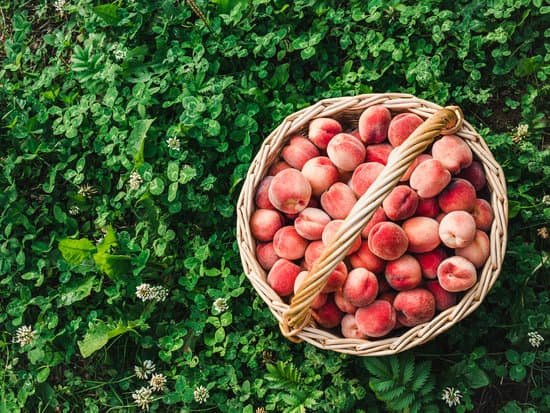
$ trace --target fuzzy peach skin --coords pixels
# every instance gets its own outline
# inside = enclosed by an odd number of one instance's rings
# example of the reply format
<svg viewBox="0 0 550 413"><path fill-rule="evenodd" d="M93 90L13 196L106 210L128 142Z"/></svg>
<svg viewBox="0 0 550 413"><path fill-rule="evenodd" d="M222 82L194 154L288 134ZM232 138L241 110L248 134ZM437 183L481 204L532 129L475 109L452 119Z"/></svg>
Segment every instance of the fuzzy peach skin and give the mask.
<svg viewBox="0 0 550 413"><path fill-rule="evenodd" d="M268 193L271 182L273 180L273 176L266 176L260 183L257 188L255 196L255 202L256 206L260 209L276 209L269 200Z"/></svg>
<svg viewBox="0 0 550 413"><path fill-rule="evenodd" d="M474 187L478 192L485 187L486 183L486 178L483 166L480 162L474 160L469 167L462 169L458 177L468 180Z"/></svg>
<svg viewBox="0 0 550 413"><path fill-rule="evenodd" d="M415 257L418 261L420 265L422 270L422 274L425 278L432 279L437 278L437 269L439 265L443 260L447 258L446 252L441 248L437 248L432 251L427 252L418 254L415 254Z"/></svg>
<svg viewBox="0 0 550 413"><path fill-rule="evenodd" d="M299 213L294 222L295 229L299 235L308 240L319 240L325 227L331 220L330 216L320 209L308 207Z"/></svg>
<svg viewBox="0 0 550 413"><path fill-rule="evenodd" d="M287 259L282 258L277 260L267 275L267 282L271 287L279 296L284 297L288 296L294 292L294 284L297 277L301 270L300 267Z"/></svg>
<svg viewBox="0 0 550 413"><path fill-rule="evenodd" d="M367 239L371 229L377 224L384 221L387 221L387 217L382 207L379 207L375 212L371 218L371 219L366 225L363 230L362 229L361 236L365 239Z"/></svg>
<svg viewBox="0 0 550 413"><path fill-rule="evenodd" d="M327 301L328 295L323 293L319 293L315 298L312 303L311 306L312 309L317 309L324 305ZM301 271L295 280L294 286L293 290L295 295L301 285L304 281L308 274L308 271Z"/></svg>
<svg viewBox="0 0 550 413"><path fill-rule="evenodd" d="M457 136L453 135L445 135L433 143L431 151L433 158L439 160L447 170L448 170L454 175L458 174L461 169L469 167L473 160L473 155L471 150L464 140Z"/></svg>
<svg viewBox="0 0 550 413"><path fill-rule="evenodd" d="M256 256L260 264L265 271L271 269L274 264L280 257L278 257L274 249L272 241L268 243L258 243L256 246Z"/></svg>
<svg viewBox="0 0 550 413"><path fill-rule="evenodd" d="M459 292L469 290L477 281L477 274L475 266L470 261L463 257L459 256L452 256L442 261L437 270L438 279L442 288L449 292Z"/></svg>
<svg viewBox="0 0 550 413"><path fill-rule="evenodd" d="M415 189L420 197L425 198L435 197L448 185L451 180L451 173L437 160L431 159L420 163L413 171L410 177L409 182L411 188Z"/></svg>
<svg viewBox="0 0 550 413"><path fill-rule="evenodd" d="M353 314L346 314L341 321L341 330L342 334L345 338L362 339L366 338L366 335L361 332L358 327L355 318Z"/></svg>
<svg viewBox="0 0 550 413"><path fill-rule="evenodd" d="M434 219L426 217L414 217L403 222L402 227L408 239L409 243L408 250L414 253L422 253L430 251L438 247L441 241L439 235L439 223Z"/></svg>
<svg viewBox="0 0 550 413"><path fill-rule="evenodd" d="M322 235L322 240L325 246L328 246L334 236L344 221L342 220L333 220L326 225ZM353 254L360 248L361 244L361 237L358 235L353 244L347 255Z"/></svg>
<svg viewBox="0 0 550 413"><path fill-rule="evenodd" d="M310 159L320 155L319 150L310 140L302 136L297 135L291 138L288 143L283 149L280 156L292 167L298 169L302 169L303 165Z"/></svg>
<svg viewBox="0 0 550 413"><path fill-rule="evenodd" d="M476 230L476 234L474 239L472 243L467 246L463 248L459 248L455 249L455 255L464 257L468 260L477 268L482 268L490 254L490 240L488 236L485 232L480 230Z"/></svg>
<svg viewBox="0 0 550 413"><path fill-rule="evenodd" d="M341 311L342 311L349 314L354 314L358 308L355 306L345 298L342 290L338 291L334 292L334 299L335 303Z"/></svg>
<svg viewBox="0 0 550 413"><path fill-rule="evenodd" d="M304 258L305 268L309 270L312 268L314 262L319 258L323 251L325 247L322 241L320 240L316 241L310 242L305 251Z"/></svg>
<svg viewBox="0 0 550 413"><path fill-rule="evenodd" d="M358 129L354 129L354 130L347 132L356 138L360 140L361 140L360 135Z"/></svg>
<svg viewBox="0 0 550 413"><path fill-rule="evenodd" d="M400 179L400 182L405 182L409 180L412 173L420 163L433 158L427 154L422 154L415 158L411 164ZM388 158L388 163L396 161L395 159L398 155L398 151L392 151Z"/></svg>
<svg viewBox="0 0 550 413"><path fill-rule="evenodd" d="M400 257L407 251L408 245L408 239L402 228L395 224L387 221L376 224L371 230L368 237L368 245L370 250L378 257L388 261L394 260Z"/></svg>
<svg viewBox="0 0 550 413"><path fill-rule="evenodd" d="M382 206L387 217L394 221L400 221L413 216L416 211L418 204L418 196L415 191L408 186L404 185L397 185L383 201Z"/></svg>
<svg viewBox="0 0 550 413"><path fill-rule="evenodd" d="M273 241L274 250L279 257L288 259L289 260L296 260L304 257L305 251L308 244L308 241L299 235L294 226L284 226L277 231L274 236Z"/></svg>
<svg viewBox="0 0 550 413"><path fill-rule="evenodd" d="M276 175L271 182L268 193L270 202L280 211L285 213L292 214L298 213L306 208L310 200L312 192L312 187L304 175L299 171L295 169L284 169Z"/></svg>
<svg viewBox="0 0 550 413"><path fill-rule="evenodd" d="M309 125L308 137L319 149L325 150L330 140L337 134L342 132L342 127L340 123L334 119L328 118L318 118L311 121Z"/></svg>
<svg viewBox="0 0 550 413"><path fill-rule="evenodd" d="M394 117L391 121L388 130L388 139L390 143L394 148L402 144L410 135L415 129L423 123L423 119L417 115L410 113L403 113Z"/></svg>
<svg viewBox="0 0 550 413"><path fill-rule="evenodd" d="M328 157L320 156L311 159L305 163L302 169L302 173L311 185L313 195L319 196L333 184L339 180L339 174L338 170Z"/></svg>
<svg viewBox="0 0 550 413"><path fill-rule="evenodd" d="M336 182L328 188L328 190L323 193L320 198L320 202L322 207L329 216L334 219L345 219L355 204L357 199L351 188L344 183L340 182Z"/></svg>
<svg viewBox="0 0 550 413"><path fill-rule="evenodd" d="M346 281L348 275L348 271L346 266L343 262L339 262L331 274L328 276L326 284L321 291L323 293L329 293L337 291L342 289Z"/></svg>
<svg viewBox="0 0 550 413"><path fill-rule="evenodd" d="M365 162L376 162L385 165L387 164L389 156L393 149L391 145L384 143L381 144L367 145L366 150Z"/></svg>
<svg viewBox="0 0 550 413"><path fill-rule="evenodd" d="M389 285L395 290L400 291L410 290L419 286L422 281L422 274L420 265L416 259L410 255L406 254L397 259L387 263L385 269L385 277Z"/></svg>
<svg viewBox="0 0 550 413"><path fill-rule="evenodd" d="M391 112L383 106L379 105L368 107L361 115L358 124L358 128L361 140L367 144L376 144L381 143L386 139L388 130L391 120Z"/></svg>
<svg viewBox="0 0 550 413"><path fill-rule="evenodd" d="M435 301L436 311L443 311L455 305L457 301L457 294L449 292L443 289L437 280L434 280L426 282L425 287L434 295Z"/></svg>
<svg viewBox="0 0 550 413"><path fill-rule="evenodd" d="M396 323L396 313L392 305L387 300L377 300L367 306L359 308L355 314L355 319L360 332L369 337L383 337L392 331Z"/></svg>
<svg viewBox="0 0 550 413"><path fill-rule="evenodd" d="M419 202L415 214L417 216L422 216L432 218L436 218L440 211L437 198L436 197L426 198L419 198Z"/></svg>
<svg viewBox="0 0 550 413"><path fill-rule="evenodd" d="M476 225L473 217L468 212L462 211L452 211L444 216L439 225L439 235L443 244L450 248L463 248L470 244L474 240L476 232Z"/></svg>
<svg viewBox="0 0 550 413"><path fill-rule="evenodd" d="M328 144L327 149L327 154L329 158L337 168L343 171L352 171L360 164L364 161L366 153L365 147L363 143L352 135L345 133L340 133L333 137Z"/></svg>
<svg viewBox="0 0 550 413"><path fill-rule="evenodd" d="M472 215L475 221L477 228L485 231L489 231L494 218L494 214L491 205L485 200L479 198L475 200L474 205L472 212Z"/></svg>
<svg viewBox="0 0 550 413"><path fill-rule="evenodd" d="M403 325L407 327L412 327L431 320L435 314L435 299L433 294L428 290L421 288L417 288L412 290L404 291L398 293L394 300L393 305L397 315L397 320Z"/></svg>
<svg viewBox="0 0 550 413"><path fill-rule="evenodd" d="M279 172L285 169L289 169L292 167L283 161L276 161L270 168L268 172L268 175L273 176L277 175Z"/></svg>
<svg viewBox="0 0 550 413"><path fill-rule="evenodd" d="M451 182L438 196L438 204L443 212L448 212L460 210L467 211L472 211L474 207L476 199L476 190L470 182L460 178L454 178Z"/></svg>
<svg viewBox="0 0 550 413"><path fill-rule="evenodd" d="M378 293L378 281L375 274L363 268L357 268L350 271L343 287L344 298L355 306L360 307L366 306L375 300Z"/></svg>
<svg viewBox="0 0 550 413"><path fill-rule="evenodd" d="M252 215L250 221L250 229L253 236L256 240L263 241L271 241L278 230L283 226L284 220L282 215L278 211L267 209L257 209Z"/></svg>
<svg viewBox="0 0 550 413"><path fill-rule="evenodd" d="M342 317L343 319L344 314L336 305L332 296L330 296L327 300L324 305L319 308L312 311L312 317L320 326L328 329L336 327L340 324Z"/></svg>
<svg viewBox="0 0 550 413"><path fill-rule="evenodd" d="M349 183L350 188L351 188L357 197L359 197L364 194L376 179L381 172L384 168L384 165L376 162L368 162L359 165L355 170Z"/></svg>
<svg viewBox="0 0 550 413"><path fill-rule="evenodd" d="M367 241L362 241L361 246L355 253L349 256L349 261L352 268L364 268L375 273L380 273L384 270L385 266L385 261L380 258L370 251Z"/></svg>

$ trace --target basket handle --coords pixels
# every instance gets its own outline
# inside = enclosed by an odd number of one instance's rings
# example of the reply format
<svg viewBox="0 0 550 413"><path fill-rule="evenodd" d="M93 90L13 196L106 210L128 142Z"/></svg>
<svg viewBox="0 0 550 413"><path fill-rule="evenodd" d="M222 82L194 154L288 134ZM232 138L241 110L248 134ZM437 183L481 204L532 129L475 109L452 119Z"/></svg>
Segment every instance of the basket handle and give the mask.
<svg viewBox="0 0 550 413"><path fill-rule="evenodd" d="M295 336L300 333L305 326L309 324L311 317L311 305L316 296L324 287L328 278L338 263L343 261L355 240L385 198L398 183L401 178L417 156L424 152L437 136L454 134L461 128L463 121L463 114L460 108L455 105L438 110L428 118L407 138L403 144L394 149L395 154L390 157L386 166L370 187L358 200L343 223L321 255L313 265L307 276L292 299L289 308L283 312L280 328L284 336L294 342L302 341Z"/></svg>

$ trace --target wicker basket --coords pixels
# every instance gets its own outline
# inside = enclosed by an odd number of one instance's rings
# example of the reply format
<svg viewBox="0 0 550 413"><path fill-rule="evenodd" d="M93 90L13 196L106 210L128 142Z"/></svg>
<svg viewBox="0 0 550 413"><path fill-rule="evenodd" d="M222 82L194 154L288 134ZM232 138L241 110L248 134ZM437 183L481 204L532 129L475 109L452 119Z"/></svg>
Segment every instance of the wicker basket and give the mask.
<svg viewBox="0 0 550 413"><path fill-rule="evenodd" d="M484 141L471 125L462 119L462 113L458 107L443 108L435 104L407 94L385 93L326 99L290 115L266 138L250 167L237 204L237 238L244 270L251 283L279 322L282 333L293 342L306 341L320 348L361 356L378 356L396 354L431 340L471 313L479 306L498 277L505 253L507 238L507 204L506 187L503 172ZM430 321L406 330L401 335L374 340L342 338L316 326L310 316L311 312L310 306L317 293L321 291L334 267L343 260L356 237L416 157L424 151L438 136L452 133L458 135L467 143L484 167L490 197L489 201L495 216L490 232L490 256L483 268L478 271L478 282L462 298L456 305L438 314ZM307 133L309 121L319 117L331 117L337 119L345 126L355 127L360 114L368 107L381 104L394 112L410 112L418 115L426 120L404 143L394 150L400 154L391 160L368 190L357 202L334 238L333 243L326 248L289 304L276 294L266 282L266 273L258 263L255 253L256 242L251 233L249 223L251 215L255 211L254 198L256 188L280 153L289 138L296 133Z"/></svg>

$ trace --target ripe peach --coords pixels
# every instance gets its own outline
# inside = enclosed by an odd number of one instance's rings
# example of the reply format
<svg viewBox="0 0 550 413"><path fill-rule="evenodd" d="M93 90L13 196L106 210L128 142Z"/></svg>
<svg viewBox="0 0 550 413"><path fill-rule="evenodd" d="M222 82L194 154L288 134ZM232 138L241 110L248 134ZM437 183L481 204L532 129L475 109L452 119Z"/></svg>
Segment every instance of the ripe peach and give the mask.
<svg viewBox="0 0 550 413"><path fill-rule="evenodd" d="M274 163L270 168L268 172L268 175L273 176L277 175L279 172L285 169L291 169L291 166L289 165L285 162L281 160Z"/></svg>
<svg viewBox="0 0 550 413"><path fill-rule="evenodd" d="M463 257L470 261L476 268L481 268L485 263L490 254L490 240L487 234L480 230L476 230L476 234L473 242L463 248L459 248L455 249L455 255Z"/></svg>
<svg viewBox="0 0 550 413"><path fill-rule="evenodd" d="M322 327L327 328L333 328L339 325L344 315L336 305L332 296L327 299L324 305L319 308L312 311L312 316L315 321Z"/></svg>
<svg viewBox="0 0 550 413"><path fill-rule="evenodd" d="M382 204L385 213L388 218L394 221L399 221L411 217L416 211L418 204L418 194L408 186L404 185L397 185L384 200Z"/></svg>
<svg viewBox="0 0 550 413"><path fill-rule="evenodd" d="M342 127L340 123L334 119L330 118L318 118L311 121L309 125L308 137L319 149L325 150L330 140L337 134L342 132Z"/></svg>
<svg viewBox="0 0 550 413"><path fill-rule="evenodd" d="M454 178L451 182L438 196L438 202L441 210L448 213L448 212L460 210L468 211L472 211L474 207L476 198L476 190L470 182L460 178Z"/></svg>
<svg viewBox="0 0 550 413"><path fill-rule="evenodd" d="M388 158L393 149L391 145L382 143L384 144L379 144L369 145L366 147L366 151L365 162L376 162L381 164L386 165L388 161Z"/></svg>
<svg viewBox="0 0 550 413"><path fill-rule="evenodd" d="M479 198L475 200L474 205L472 212L477 228L485 231L489 231L494 218L494 214L491 205L485 200Z"/></svg>
<svg viewBox="0 0 550 413"><path fill-rule="evenodd" d="M278 230L283 226L284 220L281 214L275 210L265 209L257 209L252 215L250 221L250 226L251 232L254 238L260 241L271 241Z"/></svg>
<svg viewBox="0 0 550 413"><path fill-rule="evenodd" d="M378 293L378 281L375 274L363 268L357 268L351 271L350 271L343 287L344 298L354 305L354 306L361 307L369 304L375 300Z"/></svg>
<svg viewBox="0 0 550 413"><path fill-rule="evenodd" d="M416 115L412 113L401 113L393 118L390 123L388 130L388 139L390 143L394 148L402 144L411 134L415 129L423 123L423 119Z"/></svg>
<svg viewBox="0 0 550 413"><path fill-rule="evenodd" d="M363 142L370 144L375 144L383 142L386 138L391 119L391 114L389 110L383 106L379 105L375 105L368 108L361 114L358 125L359 133Z"/></svg>
<svg viewBox="0 0 550 413"><path fill-rule="evenodd" d="M392 305L388 301L382 300L377 300L367 306L356 310L355 317L358 328L360 332L370 337L381 337L390 333L395 326L396 320L396 313Z"/></svg>
<svg viewBox="0 0 550 413"><path fill-rule="evenodd" d="M431 251L414 255L419 263L421 267L423 276L429 279L433 279L437 278L437 269L439 265L447 256L446 252L441 248L437 248Z"/></svg>
<svg viewBox="0 0 550 413"><path fill-rule="evenodd" d="M327 300L328 296L328 295L323 293L319 293L315 298L312 303L311 306L312 309L316 309L319 308L325 304ZM301 285L304 281L308 274L308 271L301 271L295 280L295 281L293 290L296 295L296 293Z"/></svg>
<svg viewBox="0 0 550 413"><path fill-rule="evenodd" d="M337 169L333 164L328 157L320 156L311 159L305 163L302 169L302 173L307 179L311 186L313 195L319 196L333 184L339 180L339 174Z"/></svg>
<svg viewBox="0 0 550 413"><path fill-rule="evenodd" d="M357 252L349 256L349 262L353 268L364 268L375 273L379 273L383 271L385 266L385 261L380 258L371 252L368 246L368 241L363 241L360 247Z"/></svg>
<svg viewBox="0 0 550 413"><path fill-rule="evenodd" d="M474 219L470 214L464 211L452 211L443 217L440 223L439 230L439 235L443 243L450 248L462 248L467 246L474 240L476 232L476 227Z"/></svg>
<svg viewBox="0 0 550 413"><path fill-rule="evenodd" d="M298 135L291 138L289 142L283 149L280 156L292 167L298 169L302 169L303 165L310 159L320 155L318 148L308 139L302 136Z"/></svg>
<svg viewBox="0 0 550 413"><path fill-rule="evenodd" d="M338 182L333 184L330 188L321 195L320 200L321 205L328 215L334 219L345 219L355 204L357 200L351 188L342 182Z"/></svg>
<svg viewBox="0 0 550 413"><path fill-rule="evenodd" d="M433 158L439 160L445 168L455 175L463 168L465 168L471 165L473 158L472 152L471 150L464 140L457 136L453 135L446 135L435 141L432 147L432 154Z"/></svg>
<svg viewBox="0 0 550 413"><path fill-rule="evenodd" d="M364 161L366 152L364 144L360 140L349 134L345 133L341 133L334 136L328 144L327 149L327 155L336 167L343 171L352 171L360 164Z"/></svg>
<svg viewBox="0 0 550 413"><path fill-rule="evenodd" d="M400 182L404 182L409 180L412 173L416 168L419 164L427 160L432 159L431 155L422 154L415 158L411 164L400 179ZM388 163L392 163L396 161L395 157L398 155L398 151L392 151L389 156Z"/></svg>
<svg viewBox="0 0 550 413"><path fill-rule="evenodd" d="M350 188L351 188L357 197L359 197L364 194L376 179L381 172L384 168L384 165L376 162L368 162L359 165L355 170L349 183Z"/></svg>
<svg viewBox="0 0 550 413"><path fill-rule="evenodd" d="M296 230L294 226L284 226L277 231L274 236L273 241L274 250L279 257L288 259L289 260L296 260L303 257L308 244L307 240L301 237Z"/></svg>
<svg viewBox="0 0 550 413"><path fill-rule="evenodd" d="M284 297L293 293L295 280L300 272L300 267L287 259L281 258L274 263L267 276L267 282L271 287L279 296Z"/></svg>
<svg viewBox="0 0 550 413"><path fill-rule="evenodd" d="M299 235L308 240L316 240L320 239L324 228L332 219L321 209L308 207L299 213L298 217L294 220L294 225Z"/></svg>
<svg viewBox="0 0 550 413"><path fill-rule="evenodd" d="M420 198L419 196L419 201L417 209L415 213L416 216L422 216L432 218L436 218L440 211L439 205L436 197L426 198Z"/></svg>
<svg viewBox="0 0 550 413"><path fill-rule="evenodd" d="M480 191L485 186L486 182L486 178L484 170L482 164L479 162L474 160L469 167L462 169L458 177L468 180L475 187L476 191Z"/></svg>
<svg viewBox="0 0 550 413"><path fill-rule="evenodd" d="M256 255L259 262L263 269L267 270L271 269L274 264L280 257L278 257L274 249L272 241L268 243L258 243L256 246Z"/></svg>
<svg viewBox="0 0 550 413"><path fill-rule="evenodd" d="M402 225L403 230L407 236L409 242L408 251L415 253L422 253L430 251L436 248L440 244L439 229L439 223L434 219L426 217L414 217L405 221Z"/></svg>
<svg viewBox="0 0 550 413"><path fill-rule="evenodd" d="M443 311L455 305L457 301L457 294L449 292L443 289L437 280L430 280L425 285L426 289L430 291L433 295L435 300L435 306L437 311Z"/></svg>
<svg viewBox="0 0 550 413"><path fill-rule="evenodd" d="M311 269L315 261L319 258L323 251L325 247L322 241L318 240L319 241L314 241L309 244L306 249L304 254L305 262L305 269Z"/></svg>
<svg viewBox="0 0 550 413"><path fill-rule="evenodd" d="M337 290L339 291L334 292L334 299L336 304L340 310L344 312L350 314L354 314L358 308L355 306L344 297L344 294L342 290Z"/></svg>
<svg viewBox="0 0 550 413"><path fill-rule="evenodd" d="M442 288L450 292L459 292L468 290L477 282L477 275L475 267L470 261L463 257L459 256L452 256L442 261L437 270L438 279Z"/></svg>
<svg viewBox="0 0 550 413"><path fill-rule="evenodd" d="M410 177L409 182L411 187L416 190L418 195L423 198L429 198L437 195L448 185L451 180L451 175L438 160L432 159L420 163L413 171Z"/></svg>
<svg viewBox="0 0 550 413"><path fill-rule="evenodd" d="M323 289L320 291L323 293L328 293L337 291L342 289L347 279L348 273L346 265L342 262L340 262L328 277L327 282Z"/></svg>
<svg viewBox="0 0 550 413"><path fill-rule="evenodd" d="M367 336L361 332L358 327L355 318L353 314L346 314L341 321L341 327L342 335L346 338L363 339Z"/></svg>
<svg viewBox="0 0 550 413"><path fill-rule="evenodd" d="M306 208L311 198L312 188L304 175L295 169L285 169L276 175L271 182L268 193L270 202L279 210L285 213L294 214L299 212Z"/></svg>
<svg viewBox="0 0 550 413"><path fill-rule="evenodd" d="M370 231L375 225L379 223L387 220L387 217L382 207L379 207L374 213L370 220L366 225L362 231L361 236L366 239L368 238L368 235Z"/></svg>
<svg viewBox="0 0 550 413"><path fill-rule="evenodd" d="M402 228L395 224L390 222L380 222L373 227L370 232L368 238L368 245L370 250L379 257L385 260L395 260L404 254L408 247L408 239Z"/></svg>
<svg viewBox="0 0 550 413"><path fill-rule="evenodd" d="M393 305L397 314L397 320L403 325L407 327L412 327L431 320L435 314L435 298L431 292L422 288L417 288L412 290L404 291L398 293L394 300Z"/></svg>
<svg viewBox="0 0 550 413"><path fill-rule="evenodd" d="M322 239L325 246L328 246L331 241L333 237L337 232L344 221L342 220L333 220L326 225L322 235ZM360 248L361 244L361 237L358 235L350 250L347 255L353 254L355 252Z"/></svg>
<svg viewBox="0 0 550 413"><path fill-rule="evenodd" d="M270 184L273 179L273 176L266 176L260 183L257 188L255 196L255 202L256 206L260 209L276 209L269 200L268 193Z"/></svg>
<svg viewBox="0 0 550 413"><path fill-rule="evenodd" d="M395 260L388 262L385 268L385 277L391 287L398 291L410 290L419 286L422 280L422 276L420 264L418 262L413 256L406 254Z"/></svg>
<svg viewBox="0 0 550 413"><path fill-rule="evenodd" d="M354 130L347 132L356 138L360 140L361 140L360 135L358 129L354 129Z"/></svg>

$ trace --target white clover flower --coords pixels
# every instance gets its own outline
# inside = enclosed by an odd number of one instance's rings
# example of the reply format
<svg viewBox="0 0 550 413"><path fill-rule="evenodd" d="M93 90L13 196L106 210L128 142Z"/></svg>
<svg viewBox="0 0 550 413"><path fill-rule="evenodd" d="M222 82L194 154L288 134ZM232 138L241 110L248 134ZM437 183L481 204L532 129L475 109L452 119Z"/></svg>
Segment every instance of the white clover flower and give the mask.
<svg viewBox="0 0 550 413"><path fill-rule="evenodd" d="M524 137L526 137L528 133L530 127L526 124L521 124L519 125L518 125L515 131L514 137L512 139L514 143L518 143L522 141Z"/></svg>
<svg viewBox="0 0 550 413"><path fill-rule="evenodd" d="M153 292L153 299L158 302L162 302L165 301L168 296L169 290L161 286L154 286L153 288L152 286Z"/></svg>
<svg viewBox="0 0 550 413"><path fill-rule="evenodd" d="M461 404L461 400L463 396L459 390L452 387L447 387L443 390L441 399L450 407L457 406Z"/></svg>
<svg viewBox="0 0 550 413"><path fill-rule="evenodd" d="M179 139L174 137L171 137L166 140L167 145L170 149L174 150L179 151L180 149L181 144Z"/></svg>
<svg viewBox="0 0 550 413"><path fill-rule="evenodd" d="M157 374L153 374L151 378L149 383L153 391L161 391L165 389L167 381L166 377L163 374L159 373Z"/></svg>
<svg viewBox="0 0 550 413"><path fill-rule="evenodd" d="M37 336L37 332L31 326L25 325L27 326L22 326L17 329L14 339L14 342L18 344L22 347L26 345L30 344L35 340Z"/></svg>
<svg viewBox="0 0 550 413"><path fill-rule="evenodd" d="M122 61L126 56L127 52L123 49L119 47L118 47L114 49L113 54L114 58L118 61Z"/></svg>
<svg viewBox="0 0 550 413"><path fill-rule="evenodd" d="M143 410L148 411L151 403L152 403L153 399L152 389L149 387L142 387L132 393L132 397L137 405Z"/></svg>
<svg viewBox="0 0 550 413"><path fill-rule="evenodd" d="M544 339L538 332L534 331L528 333L528 340L531 346L535 348L537 348L541 346L544 341Z"/></svg>
<svg viewBox="0 0 550 413"><path fill-rule="evenodd" d="M195 389L193 394L194 396L195 401L201 404L205 403L209 397L209 394L208 389L201 385Z"/></svg>
<svg viewBox="0 0 550 413"><path fill-rule="evenodd" d="M91 198L95 193L96 195L98 191L92 185L84 184L79 187L78 194L82 196L87 198Z"/></svg>
<svg viewBox="0 0 550 413"><path fill-rule="evenodd" d="M543 204L548 205L550 205L550 195L544 195L542 199Z"/></svg>
<svg viewBox="0 0 550 413"><path fill-rule="evenodd" d="M165 300L168 296L168 289L161 286L153 286L148 283L143 283L136 287L136 297L140 299L145 302L145 301L149 301L154 300L158 302L166 301Z"/></svg>
<svg viewBox="0 0 550 413"><path fill-rule="evenodd" d="M139 366L134 366L134 371L136 376L140 379L148 379L151 374L155 371L156 367L154 363L150 360L146 360Z"/></svg>
<svg viewBox="0 0 550 413"><path fill-rule="evenodd" d="M129 188L132 190L138 190L143 182L143 180L141 176L135 170L130 176L128 183L129 183Z"/></svg>
<svg viewBox="0 0 550 413"><path fill-rule="evenodd" d="M221 313L225 312L228 308L227 300L224 298L218 298L214 301L213 306L216 312Z"/></svg>
<svg viewBox="0 0 550 413"><path fill-rule="evenodd" d="M80 212L80 208L78 206L74 205L69 208L69 211L68 211L71 216L75 216L79 214Z"/></svg>
<svg viewBox="0 0 550 413"><path fill-rule="evenodd" d="M548 239L550 236L550 235L549 231L547 227L542 227L537 229L537 235L543 239Z"/></svg>
<svg viewBox="0 0 550 413"><path fill-rule="evenodd" d="M53 6L58 13L62 16L64 15L64 7L66 3L66 0L56 0L53 4Z"/></svg>

